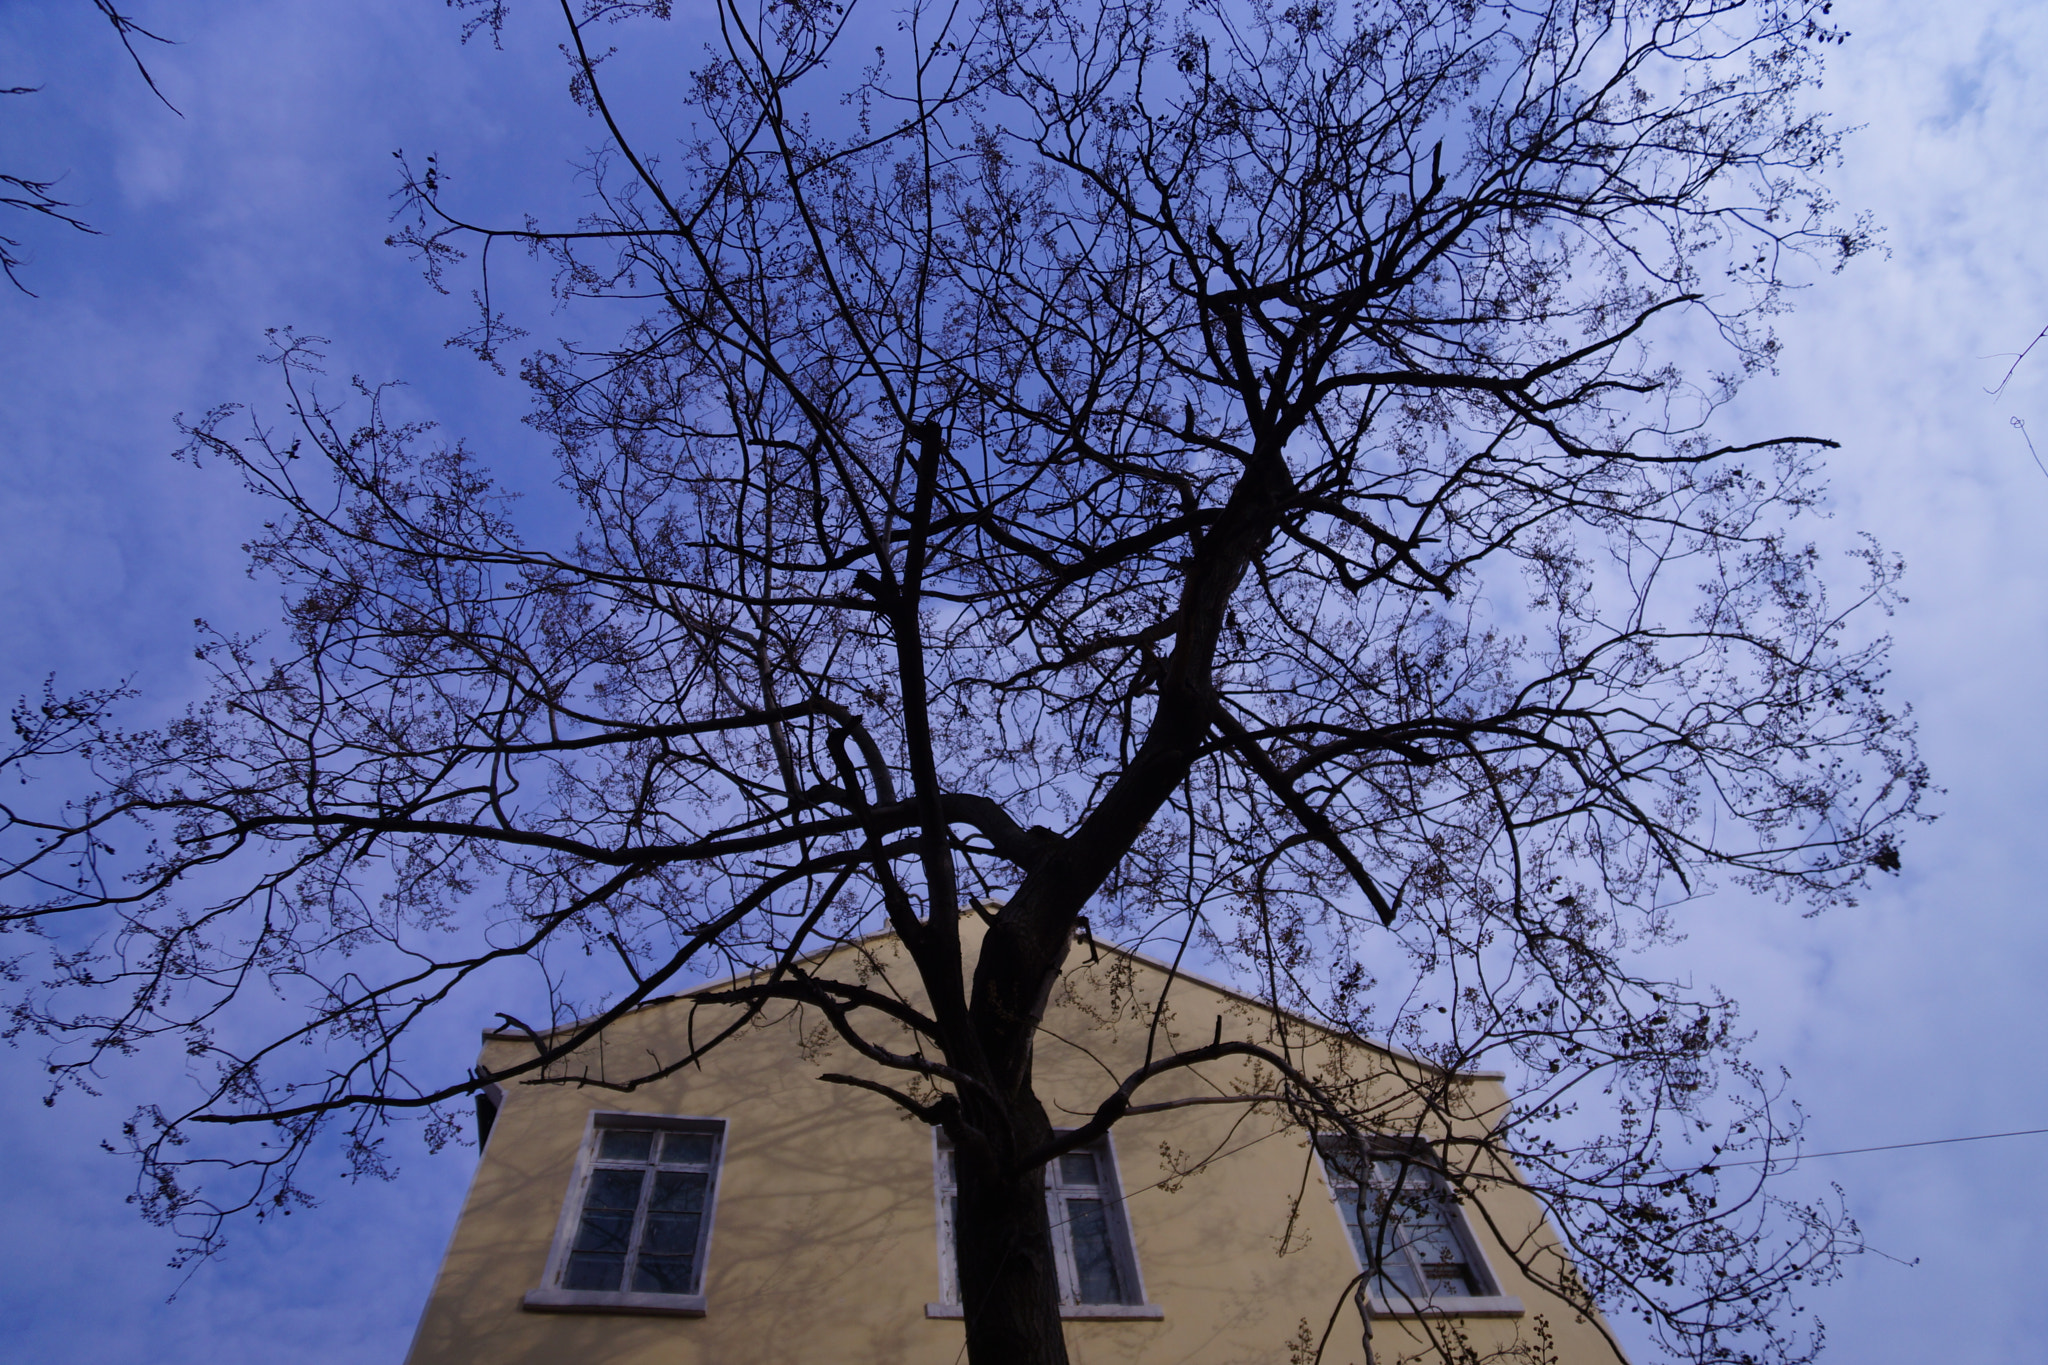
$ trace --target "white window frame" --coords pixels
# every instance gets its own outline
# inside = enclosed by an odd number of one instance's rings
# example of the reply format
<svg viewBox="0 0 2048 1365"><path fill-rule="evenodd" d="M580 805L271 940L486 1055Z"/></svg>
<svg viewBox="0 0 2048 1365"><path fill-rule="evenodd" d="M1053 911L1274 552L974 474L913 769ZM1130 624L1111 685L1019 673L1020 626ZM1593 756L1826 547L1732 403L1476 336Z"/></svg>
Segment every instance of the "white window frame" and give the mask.
<svg viewBox="0 0 2048 1365"><path fill-rule="evenodd" d="M1502 1293L1499 1281L1482 1251L1461 1201L1457 1199L1443 1178L1427 1141L1411 1137L1364 1136L1367 1159L1408 1158L1411 1181L1418 1172L1442 1201L1448 1226L1463 1255L1466 1273L1477 1292L1471 1295L1435 1295L1420 1300L1400 1293L1391 1301L1381 1292L1381 1275L1374 1273L1344 1216L1345 1190L1360 1188L1332 1167L1334 1155L1352 1141L1339 1132L1314 1134L1314 1146L1340 1237L1367 1285L1370 1311L1379 1317L1414 1317L1428 1315L1471 1317L1520 1316L1525 1310L1520 1298Z"/></svg>
<svg viewBox="0 0 2048 1365"><path fill-rule="evenodd" d="M708 1312L705 1289L720 1182L729 1139L729 1125L725 1119L594 1110L589 1115L540 1286L527 1292L522 1303L527 1310L553 1312L605 1312L700 1317ZM698 1293L670 1294L625 1289L610 1291L562 1288L561 1283L580 1224L593 1171L598 1167L600 1135L608 1128L706 1133L714 1138L695 1263ZM647 1214L643 1205L636 1218L643 1222Z"/></svg>
<svg viewBox="0 0 2048 1365"><path fill-rule="evenodd" d="M1066 1319L1163 1319L1163 1310L1149 1302L1139 1265L1113 1140L1109 1134L1079 1150L1095 1156L1099 1192L1108 1221L1110 1248L1124 1291L1134 1301L1119 1303L1080 1303L1079 1278L1074 1262L1070 1235L1062 1235L1068 1224L1062 1201L1064 1188L1048 1166L1045 1195L1060 1288L1060 1315ZM928 1318L964 1318L957 1277L956 1244L951 1197L956 1191L948 1176L948 1159L953 1150L942 1129L933 1128L933 1161L941 1300L925 1305Z"/></svg>

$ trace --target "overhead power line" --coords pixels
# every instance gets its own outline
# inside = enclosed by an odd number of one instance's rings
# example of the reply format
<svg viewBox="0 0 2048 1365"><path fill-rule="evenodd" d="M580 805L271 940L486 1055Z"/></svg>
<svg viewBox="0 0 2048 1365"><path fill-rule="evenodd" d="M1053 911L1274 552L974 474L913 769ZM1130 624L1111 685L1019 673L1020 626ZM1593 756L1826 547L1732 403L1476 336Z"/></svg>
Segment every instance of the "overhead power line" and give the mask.
<svg viewBox="0 0 2048 1365"><path fill-rule="evenodd" d="M1835 1156L1989 1140L2033 1135L2048 1134L2048 1128L2034 1129L1916 1141L1831 1151L1731 1161L1713 1161L1706 1164L1716 1167L1750 1166L1764 1164L1788 1164L1793 1162Z"/></svg>

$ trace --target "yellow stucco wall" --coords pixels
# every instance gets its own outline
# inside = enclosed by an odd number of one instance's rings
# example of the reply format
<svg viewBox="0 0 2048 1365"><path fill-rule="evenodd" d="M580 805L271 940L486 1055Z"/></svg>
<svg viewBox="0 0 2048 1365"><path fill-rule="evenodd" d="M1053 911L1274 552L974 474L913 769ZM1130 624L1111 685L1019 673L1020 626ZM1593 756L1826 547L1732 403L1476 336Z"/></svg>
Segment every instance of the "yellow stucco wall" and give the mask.
<svg viewBox="0 0 2048 1365"><path fill-rule="evenodd" d="M781 1361L956 1365L964 1358L961 1322L926 1317L925 1304L940 1297L932 1132L875 1096L816 1081L820 1071L867 1069L835 1039L819 1048L816 1014L748 1027L696 1068L627 1094L589 1087L510 1085L416 1337L409 1365L720 1365ZM1326 1363L1360 1362L1358 1317L1343 1295L1357 1264L1305 1137L1267 1116L1220 1104L1126 1119L1112 1135L1147 1301L1164 1311L1160 1321L1070 1320L1066 1333L1075 1365L1286 1362L1305 1321L1317 1337L1338 1311ZM723 1118L729 1125L705 1273L706 1316L696 1318L524 1311L521 1297L540 1283L592 1110ZM1049 1008L1038 1063L1040 1090L1054 1113L1091 1110L1111 1085L1107 1075L1141 1060L1145 1035L1128 1002L1155 998L1164 973L1107 949L1094 967L1078 952ZM1524 1317L1477 1319L1462 1324L1481 1355L1535 1336L1535 1317L1543 1314L1565 1365L1615 1360L1599 1331L1523 1280L1477 1220L1470 1220L1494 1278L1527 1306ZM576 1070L621 1075L619 1059L683 1055L688 1004L674 1001L628 1016ZM1173 987L1173 1013L1189 1043L1208 1042L1220 1013L1229 1037L1252 1037L1258 1019L1242 1001L1185 979ZM1547 1242L1533 1200L1507 1189L1487 1201L1494 1223ZM1390 1365L1426 1345L1414 1321L1381 1320L1376 1340L1381 1365ZM1161 1082L1144 1100L1228 1089L1234 1072L1212 1067L1207 1077ZM1225 1153L1179 1182L1161 1154L1162 1144L1181 1154ZM530 1052L524 1042L489 1037L481 1060L495 1070ZM1496 1081L1476 1080L1470 1100L1479 1112L1505 1102ZM866 947L886 963L899 947L884 939ZM699 1039L718 1022L708 1009L697 1020Z"/></svg>

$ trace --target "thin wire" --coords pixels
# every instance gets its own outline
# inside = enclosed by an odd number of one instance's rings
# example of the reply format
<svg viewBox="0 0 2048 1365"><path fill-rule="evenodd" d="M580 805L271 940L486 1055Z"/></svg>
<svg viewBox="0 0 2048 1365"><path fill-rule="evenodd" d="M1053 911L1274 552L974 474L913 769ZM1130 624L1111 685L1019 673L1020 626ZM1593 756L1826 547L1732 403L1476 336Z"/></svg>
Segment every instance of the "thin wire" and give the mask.
<svg viewBox="0 0 2048 1365"><path fill-rule="evenodd" d="M1770 1164L1791 1164L1799 1161L1835 1156L1989 1140L2022 1136L2048 1134L2048 1128L2035 1129L1927 1140L1831 1151L1735 1161L1712 1161L1705 1164L1716 1168Z"/></svg>

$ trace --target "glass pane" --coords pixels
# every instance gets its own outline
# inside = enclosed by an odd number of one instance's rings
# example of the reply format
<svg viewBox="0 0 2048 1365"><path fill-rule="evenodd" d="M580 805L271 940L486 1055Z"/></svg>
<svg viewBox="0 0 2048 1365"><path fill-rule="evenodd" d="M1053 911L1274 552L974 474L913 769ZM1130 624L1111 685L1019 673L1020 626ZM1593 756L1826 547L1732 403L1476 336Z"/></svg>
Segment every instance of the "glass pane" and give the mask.
<svg viewBox="0 0 2048 1365"><path fill-rule="evenodd" d="M633 1214L631 1210L615 1211L586 1210L582 1216L573 1246L574 1251L623 1255L627 1249L633 1222Z"/></svg>
<svg viewBox="0 0 2048 1365"><path fill-rule="evenodd" d="M1339 1208L1341 1216L1361 1265L1369 1264L1370 1260L1360 1222L1355 1190L1342 1192L1339 1197Z"/></svg>
<svg viewBox="0 0 2048 1365"><path fill-rule="evenodd" d="M1330 1174L1335 1182L1346 1185L1356 1186L1366 1165L1359 1160L1355 1149L1342 1142L1335 1142L1323 1149Z"/></svg>
<svg viewBox="0 0 2048 1365"><path fill-rule="evenodd" d="M698 1241L702 1214L693 1213L650 1213L644 1229L641 1250L643 1254L694 1257Z"/></svg>
<svg viewBox="0 0 2048 1365"><path fill-rule="evenodd" d="M592 1173L585 1204L585 1209L615 1209L632 1210L638 1207L641 1188L645 1177L644 1171L597 1168Z"/></svg>
<svg viewBox="0 0 2048 1365"><path fill-rule="evenodd" d="M1077 1279L1078 1300L1082 1303L1120 1303L1125 1301L1111 1244L1108 1211L1100 1199L1071 1199L1066 1201L1068 1224Z"/></svg>
<svg viewBox="0 0 2048 1365"><path fill-rule="evenodd" d="M664 1135L661 1156L662 1164L708 1166L712 1158L714 1139L712 1134L704 1132L670 1132Z"/></svg>
<svg viewBox="0 0 2048 1365"><path fill-rule="evenodd" d="M694 1262L691 1256L662 1256L642 1254L636 1262L633 1289L638 1292L677 1294L687 1294L694 1292Z"/></svg>
<svg viewBox="0 0 2048 1365"><path fill-rule="evenodd" d="M1391 1251L1383 1264L1378 1286L1381 1297L1393 1304L1427 1300L1429 1293L1404 1254Z"/></svg>
<svg viewBox="0 0 2048 1365"><path fill-rule="evenodd" d="M656 1172L649 1208L654 1211L698 1213L702 1211L709 1177L703 1172L669 1171Z"/></svg>
<svg viewBox="0 0 2048 1365"><path fill-rule="evenodd" d="M599 1160L615 1161L647 1162L650 1158L654 1134L650 1130L600 1129Z"/></svg>
<svg viewBox="0 0 2048 1365"><path fill-rule="evenodd" d="M1063 1185L1071 1187L1094 1187L1099 1183L1095 1155L1088 1152L1068 1153L1060 1158L1060 1180Z"/></svg>
<svg viewBox="0 0 2048 1365"><path fill-rule="evenodd" d="M570 1255L562 1280L562 1288L574 1290L615 1291L620 1290L625 1258L623 1254L609 1255L577 1252Z"/></svg>
<svg viewBox="0 0 2048 1365"><path fill-rule="evenodd" d="M940 1164L941 1178L943 1185L949 1188L957 1188L957 1170L954 1150L947 1148L940 1151Z"/></svg>
<svg viewBox="0 0 2048 1365"><path fill-rule="evenodd" d="M1464 1259L1462 1249L1456 1236L1441 1218L1412 1220L1408 1229L1410 1242L1419 1258L1428 1261L1462 1263Z"/></svg>
<svg viewBox="0 0 2048 1365"><path fill-rule="evenodd" d="M1424 1271L1434 1296L1467 1296L1475 1293L1465 1266L1457 1262L1432 1261L1425 1264Z"/></svg>

